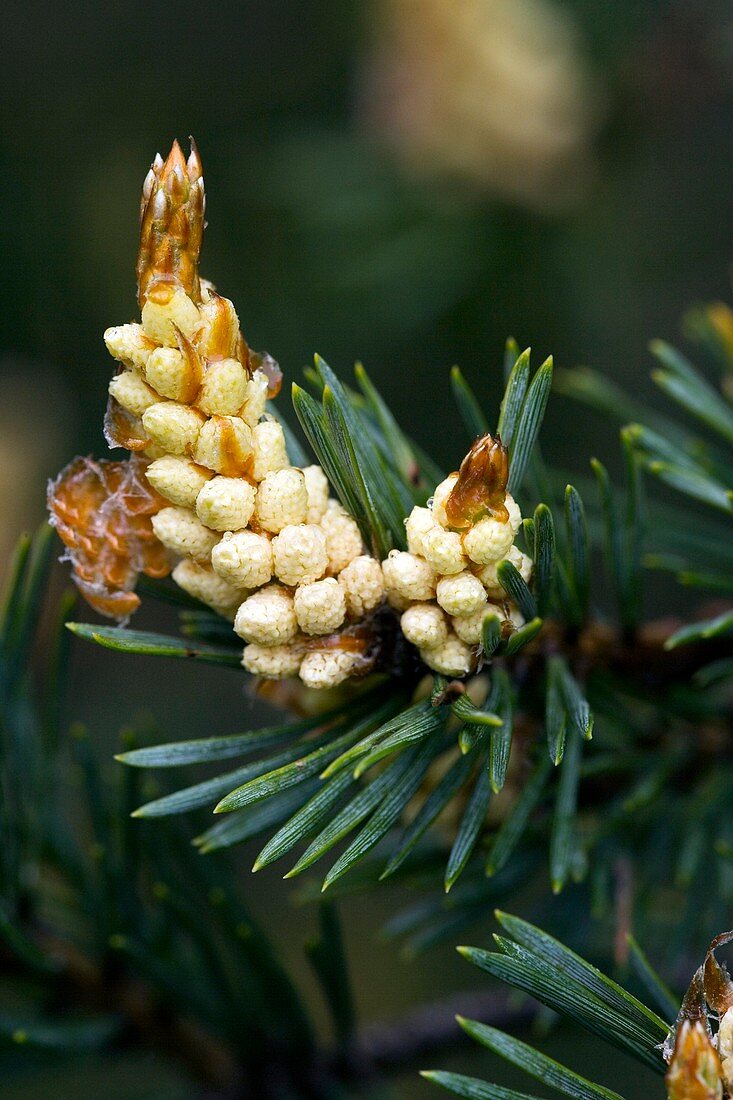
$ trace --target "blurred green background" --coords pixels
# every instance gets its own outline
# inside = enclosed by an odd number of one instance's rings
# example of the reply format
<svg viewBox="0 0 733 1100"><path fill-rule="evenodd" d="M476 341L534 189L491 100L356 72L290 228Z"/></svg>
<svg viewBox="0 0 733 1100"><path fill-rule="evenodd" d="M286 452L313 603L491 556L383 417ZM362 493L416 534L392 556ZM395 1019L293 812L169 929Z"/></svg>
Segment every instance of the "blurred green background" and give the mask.
<svg viewBox="0 0 733 1100"><path fill-rule="evenodd" d="M106 326L133 319L138 190L153 155L193 132L202 151L209 199L203 271L235 303L249 344L272 352L291 381L318 350L342 375L361 358L404 425L450 469L465 449L448 398L447 370L457 361L490 408L499 395L502 346L508 334L565 367L592 363L637 393L650 396L648 338L676 338L682 310L695 301L729 297L729 267L733 254L733 11L711 0L309 0L160 4L8 2L0 15L3 49L0 165L3 247L0 311L0 546L4 559L17 533L43 518L45 480L77 452L105 453L100 423L112 366L100 339ZM165 731L228 732L262 718L263 706L244 697L237 677L206 672L192 684L186 673L82 649L75 654L74 710L112 751L119 717L154 709ZM400 961L396 948L375 942L374 931L396 903L394 889L344 907L359 1002L366 1019L384 1018L476 980L448 948L415 965ZM543 437L546 454L570 469L585 472L590 452L613 460L614 429L559 399L552 404ZM78 1079L32 1066L14 1096L41 1094L52 1076L56 1096L190 1096L164 1069L145 1094L129 1065L113 1087L105 1067L86 1066ZM269 871L249 881L246 889L296 966L311 915L291 908L291 892ZM409 1078L403 1096L431 1094L431 1088ZM158 621L159 611L144 610L139 626Z"/></svg>

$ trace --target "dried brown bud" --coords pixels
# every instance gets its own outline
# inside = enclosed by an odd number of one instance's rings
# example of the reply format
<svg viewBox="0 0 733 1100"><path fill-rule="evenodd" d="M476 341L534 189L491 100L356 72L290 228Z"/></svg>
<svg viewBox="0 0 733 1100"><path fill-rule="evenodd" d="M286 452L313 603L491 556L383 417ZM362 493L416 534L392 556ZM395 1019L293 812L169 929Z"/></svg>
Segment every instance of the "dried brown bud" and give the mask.
<svg viewBox="0 0 733 1100"><path fill-rule="evenodd" d="M700 1018L692 1020L683 1019L677 1027L674 1050L668 1071L665 1078L669 1100L721 1100L723 1093L723 1067L704 1020Z"/></svg>
<svg viewBox="0 0 733 1100"><path fill-rule="evenodd" d="M139 249L136 267L139 305L149 298L165 304L176 287L181 287L198 305L201 300L198 265L204 225L205 194L201 163L196 145L191 138L191 153L187 162L177 141L173 145L166 161L157 156L143 184L140 216L141 224Z"/></svg>
<svg viewBox="0 0 733 1100"><path fill-rule="evenodd" d="M505 504L509 471L508 452L499 439L487 434L474 443L461 464L457 481L445 503L445 510L450 526L459 530L471 527L480 520L490 515L501 522L507 522L509 517Z"/></svg>
<svg viewBox="0 0 733 1100"><path fill-rule="evenodd" d="M730 944L733 940L733 932L728 931L717 936L710 943L703 967L703 974L705 999L715 1013L721 1016L733 1007L733 983L725 965L719 964L715 956L715 951L720 947Z"/></svg>
<svg viewBox="0 0 733 1100"><path fill-rule="evenodd" d="M151 577L165 577L172 569L168 554L153 532L151 517L167 503L149 486L143 474L148 462L136 457L121 462L95 461L89 458L76 458L48 486L48 503L50 519L67 548L74 572L74 581L87 602L100 613L118 619L125 619L138 607L140 600L133 590L140 571Z"/></svg>

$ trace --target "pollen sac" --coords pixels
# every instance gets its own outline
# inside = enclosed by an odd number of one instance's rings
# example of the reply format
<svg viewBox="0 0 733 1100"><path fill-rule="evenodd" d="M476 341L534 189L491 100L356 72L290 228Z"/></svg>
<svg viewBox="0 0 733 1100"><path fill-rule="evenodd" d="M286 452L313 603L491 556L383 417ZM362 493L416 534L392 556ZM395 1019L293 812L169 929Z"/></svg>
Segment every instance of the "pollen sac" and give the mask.
<svg viewBox="0 0 733 1100"><path fill-rule="evenodd" d="M416 506L405 521L408 553L393 551L382 564L387 598L391 608L401 613L401 628L405 639L419 651L421 661L436 672L454 677L470 676L480 665L483 621L488 614L495 614L502 623L502 637L507 637L524 622L499 582L498 566L507 559L518 569L526 583L530 583L533 561L513 544L522 522L521 510L507 491L508 455L500 441L488 435L477 441L461 463L459 472L451 474L437 486L427 507Z"/></svg>
<svg viewBox="0 0 733 1100"><path fill-rule="evenodd" d="M318 690L322 690L335 687L351 677L359 669L360 659L358 654L352 652L342 651L320 650L307 653L300 665L300 678L306 686Z"/></svg>
<svg viewBox="0 0 733 1100"><path fill-rule="evenodd" d="M111 396L120 406L135 417L141 418L147 409L159 401L159 396L142 378L138 373L132 370L124 370L110 381L108 389Z"/></svg>
<svg viewBox="0 0 733 1100"><path fill-rule="evenodd" d="M258 590L242 603L237 612L234 630L248 642L264 645L274 645L287 644L296 637L298 626L292 595L280 585L271 584Z"/></svg>
<svg viewBox="0 0 733 1100"><path fill-rule="evenodd" d="M199 600L224 617L233 620L235 612L246 596L246 592L230 585L211 570L209 566L200 564L190 559L184 558L176 565L172 575L175 582L190 595Z"/></svg>
<svg viewBox="0 0 733 1100"><path fill-rule="evenodd" d="M240 410L239 414L250 427L254 428L265 414L267 406L268 383L266 377L262 371L257 370L248 381L244 402Z"/></svg>
<svg viewBox="0 0 733 1100"><path fill-rule="evenodd" d="M242 665L251 674L267 679L280 680L298 675L305 650L303 643L296 641L289 644L267 646L251 643L245 646L242 659Z"/></svg>
<svg viewBox="0 0 733 1100"><path fill-rule="evenodd" d="M255 489L249 482L241 478L226 477L220 475L207 482L199 492L196 503L196 513L201 522L214 531L231 532L246 529L254 509L255 499Z"/></svg>
<svg viewBox="0 0 733 1100"><path fill-rule="evenodd" d="M320 523L328 507L329 501L329 486L327 478L320 466L312 465L302 469L305 481L307 497L307 523Z"/></svg>
<svg viewBox="0 0 733 1100"><path fill-rule="evenodd" d="M189 404L195 399L201 385L203 369L201 359L195 347L179 328L176 332L177 349L165 347L156 348L148 358L145 368L145 375L147 383L162 396Z"/></svg>
<svg viewBox="0 0 733 1100"><path fill-rule="evenodd" d="M480 580L470 572L466 571L461 573L442 577L438 582L436 588L436 597L438 603L448 615L456 616L472 615L482 607L487 601L487 594Z"/></svg>
<svg viewBox="0 0 733 1100"><path fill-rule="evenodd" d="M202 488L213 476L213 472L195 464L192 460L181 456L164 455L151 462L146 471L147 480L160 495L173 504L189 508L195 508L198 496Z"/></svg>
<svg viewBox="0 0 733 1100"><path fill-rule="evenodd" d="M338 576L338 581L344 592L347 613L351 621L359 621L378 608L385 598L385 588L383 572L380 563L369 555L364 554L357 557L348 563Z"/></svg>
<svg viewBox="0 0 733 1100"><path fill-rule="evenodd" d="M169 283L159 283L149 292L142 309L142 327L147 338L163 346L172 348L177 346L180 332L188 338L192 337L199 323L199 314L195 303L179 286Z"/></svg>
<svg viewBox="0 0 733 1100"><path fill-rule="evenodd" d="M298 524L285 526L272 540L273 558L275 571L283 583L290 586L299 585L307 585L320 579L325 573L328 563L325 534L318 525ZM343 598L339 589L339 598Z"/></svg>
<svg viewBox="0 0 733 1100"><path fill-rule="evenodd" d="M249 351L243 340L240 349L240 338L239 321L233 303L212 290L208 292L199 312L200 327L197 339L197 346L200 353L208 362L215 362L223 359L236 358L247 371L249 365ZM246 353L243 357L239 353L246 349Z"/></svg>
<svg viewBox="0 0 733 1100"><path fill-rule="evenodd" d="M249 589L257 589L269 582L273 574L273 558L272 543L267 536L248 530L239 532L227 532L213 549L211 557L212 568L224 579L236 586Z"/></svg>
<svg viewBox="0 0 733 1100"><path fill-rule="evenodd" d="M279 423L273 420L263 420L254 427L252 433L253 451L254 455L252 473L255 480L262 481L266 475L288 467L289 463L283 430ZM308 486L306 480L306 493L308 493Z"/></svg>
<svg viewBox="0 0 733 1100"><path fill-rule="evenodd" d="M189 557L200 563L210 561L211 552L218 540L217 535L206 527L191 510L176 506L169 506L161 509L153 518L152 523L154 532L162 544L179 557Z"/></svg>
<svg viewBox="0 0 733 1100"><path fill-rule="evenodd" d="M423 555L430 564L437 572L445 575L459 573L466 568L468 564L461 537L457 532L447 531L437 525L429 530L422 541Z"/></svg>
<svg viewBox="0 0 733 1100"><path fill-rule="evenodd" d="M307 513L307 493L302 471L289 468L266 474L258 488L256 507L258 523L267 531L276 535L287 526L304 524Z"/></svg>
<svg viewBox="0 0 733 1100"><path fill-rule="evenodd" d="M196 410L182 403L171 401L161 401L147 408L142 417L142 425L150 440L165 452L176 455L191 455L205 421L203 415Z"/></svg>
<svg viewBox="0 0 733 1100"><path fill-rule="evenodd" d="M379 656L377 635L368 623L363 623L358 626L320 638L314 638L307 643L307 651L300 667L300 677L306 686L320 690L335 687L351 677L364 676L374 668Z"/></svg>
<svg viewBox="0 0 733 1100"><path fill-rule="evenodd" d="M434 647L421 651L422 658L433 670L443 675L462 678L476 670L476 653L474 648L463 642L455 635L449 635L446 641Z"/></svg>
<svg viewBox="0 0 733 1100"><path fill-rule="evenodd" d="M237 415L245 401L247 390L247 374L241 363L235 358L225 358L209 364L203 377L196 399L197 407L208 415Z"/></svg>
<svg viewBox="0 0 733 1100"><path fill-rule="evenodd" d="M125 365L129 365L139 370L143 370L151 353L157 346L145 336L139 323L131 323L126 325L110 327L106 330L103 338L108 351L112 357Z"/></svg>
<svg viewBox="0 0 733 1100"><path fill-rule="evenodd" d="M250 428L241 418L230 416L214 416L204 422L198 434L193 454L195 461L201 465L229 477L242 477L250 471L252 456L252 440Z"/></svg>
<svg viewBox="0 0 733 1100"><path fill-rule="evenodd" d="M430 650L441 646L448 640L448 628L446 615L441 608L432 602L418 603L411 604L401 616L401 626L403 633L409 642L421 649Z"/></svg>
<svg viewBox="0 0 733 1100"><path fill-rule="evenodd" d="M408 551L412 554L425 556L425 540L428 534L439 527L430 508L415 506L405 522Z"/></svg>
<svg viewBox="0 0 733 1100"><path fill-rule="evenodd" d="M300 629L305 633L311 635L329 635L342 625L346 614L346 603L343 590L334 578L326 578L310 583L305 583L297 588L294 598L294 606Z"/></svg>
<svg viewBox="0 0 733 1100"><path fill-rule="evenodd" d="M428 562L421 558L408 552L392 551L382 564L384 578L387 591L410 601L422 601L432 599L435 595L436 577L435 572Z"/></svg>
<svg viewBox="0 0 733 1100"><path fill-rule="evenodd" d="M513 544L514 534L509 522L503 522L492 517L487 517L478 521L464 536L464 547L467 554L474 563L484 565L503 558L509 551Z"/></svg>

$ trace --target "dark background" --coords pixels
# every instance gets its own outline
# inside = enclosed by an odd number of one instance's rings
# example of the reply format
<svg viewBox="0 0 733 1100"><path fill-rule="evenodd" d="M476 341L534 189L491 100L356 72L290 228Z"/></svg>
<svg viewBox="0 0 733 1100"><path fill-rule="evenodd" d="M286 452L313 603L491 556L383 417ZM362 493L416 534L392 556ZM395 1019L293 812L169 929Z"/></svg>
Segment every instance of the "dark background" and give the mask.
<svg viewBox="0 0 733 1100"><path fill-rule="evenodd" d="M248 3L7 3L0 18L2 265L0 304L0 544L4 558L19 531L43 518L45 480L77 452L105 453L100 422L112 366L100 339L104 328L133 318L138 189L155 152L193 132L202 152L209 200L203 271L235 303L249 344L272 352L292 381L317 350L343 375L361 358L402 422L449 469L459 460L465 443L449 400L447 368L459 362L489 409L499 396L502 346L508 334L564 366L593 364L637 393L650 396L648 339L677 339L681 312L695 301L729 297L729 267L733 252L733 13L725 3L582 0L476 0L486 41L460 31L465 6L452 0L426 1L415 24L395 22L400 0L252 0ZM229 732L261 717L234 676L206 672L194 682L176 670L80 649L76 656L73 708L112 750L120 717L153 709L171 734ZM390 1017L417 1002L476 982L449 949L412 965L375 938L374 931L396 903L394 890L345 907L359 1003L367 1019ZM614 427L556 398L542 434L546 454L569 469L584 474L592 452L614 464ZM80 1065L78 1081L39 1068L6 1096L39 1095L52 1077L56 1095L140 1096L140 1066L101 1066ZM292 893L267 871L246 884L255 905L297 966L309 910L292 910ZM415 139L411 111L432 98L442 107L461 96L453 124ZM149 1096L189 1096L188 1086L148 1061ZM404 1096L431 1092L410 1078ZM620 1076L606 1083L634 1092Z"/></svg>

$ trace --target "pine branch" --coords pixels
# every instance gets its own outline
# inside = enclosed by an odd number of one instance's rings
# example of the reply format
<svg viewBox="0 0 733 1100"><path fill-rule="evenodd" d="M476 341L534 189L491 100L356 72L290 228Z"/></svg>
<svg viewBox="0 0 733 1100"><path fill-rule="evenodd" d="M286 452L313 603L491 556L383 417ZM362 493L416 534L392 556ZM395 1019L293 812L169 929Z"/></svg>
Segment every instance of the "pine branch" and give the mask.
<svg viewBox="0 0 733 1100"><path fill-rule="evenodd" d="M491 952L475 948L458 948L466 959L503 981L533 996L571 1021L573 1026L587 1030L629 1054L638 1062L659 1073L665 1073L666 1066L659 1048L671 1025L618 984L540 929L508 914L498 912L496 916L505 934L493 936L498 950ZM459 1024L473 1039L545 1086L576 1100L623 1100L601 1084L590 1081L519 1040L492 1026L460 1016ZM423 1071L423 1076L458 1096L475 1097L503 1096L505 1100L525 1095L477 1079L440 1071Z"/></svg>
<svg viewBox="0 0 733 1100"><path fill-rule="evenodd" d="M176 142L166 162L157 157L145 184L138 275L141 323L108 330L105 339L118 363L106 425L109 440L136 453L122 463L76 459L49 489L50 514L74 564L76 585L95 609L123 621L140 602L134 588L178 606L180 637L69 621L69 632L113 652L204 662L277 679L271 696L306 716L264 729L139 745L131 733L111 783L82 727L62 738L68 638L59 623L49 646L35 647L53 544L49 528L19 543L0 617L0 940L5 971L39 991L35 1011L0 1019L0 1033L18 1046L61 1052L146 1044L181 1058L198 1079L235 1086L236 1096L336 1096L347 1085L399 1068L461 1036L443 1004L359 1034L341 936L331 899L393 876L421 887L418 901L389 922L412 955L457 935L491 904L539 883L570 892L566 918L577 923L590 891L573 888L590 874L594 910L614 916L617 956L630 956L655 1010L535 926L502 913L495 951L461 948L477 966L571 1018L659 1073L673 999L629 931L656 919L655 904L678 905L678 948L733 903L730 740L733 613L727 601L702 621L643 619L646 567L672 570L685 585L733 597L730 515L733 509L732 313L697 311L688 325L725 375L718 387L671 346L656 341L654 379L681 419L658 416L587 370L561 376L560 387L620 423L623 475L615 485L604 463L592 459L594 477L566 482L545 466L537 444L554 376L551 358L538 367L510 340L504 355L505 390L496 417L455 366L450 383L472 447L448 479L401 427L360 363L348 385L319 357L293 392L294 409L322 472L263 409L282 381L275 362L247 348L233 306L198 278L204 187L196 146L186 161ZM325 1052L285 965L235 896L221 850L262 837L255 871L288 857L290 879L328 859L325 872L301 891L309 899L329 888L318 937L307 949L332 1017L337 1050ZM486 1019L459 1021L472 1038L564 1095L596 1100L620 1098L492 1026L525 1020L533 1011L491 994L471 1007ZM718 1081L708 1026L733 993L714 956L714 942L684 1001L674 1042ZM459 1095L516 1099L519 1093L437 1071L431 1078ZM677 493L678 508L644 500L645 474ZM60 788L71 768L80 776L75 820L65 813ZM338 689L324 712L303 698L301 686ZM346 571L360 562L377 596L361 590ZM331 593L312 618L307 603L318 583ZM139 768L163 770L163 779L141 788ZM194 846L179 819L196 813ZM204 777L175 769L214 765ZM250 540L229 560L230 540ZM151 441L164 458L148 463ZM39 647L40 683L30 657ZM698 525L692 507L711 510ZM67 1021L56 1006L82 1013Z"/></svg>

